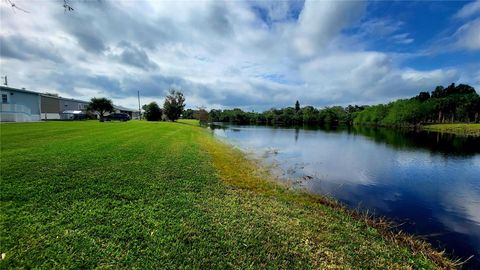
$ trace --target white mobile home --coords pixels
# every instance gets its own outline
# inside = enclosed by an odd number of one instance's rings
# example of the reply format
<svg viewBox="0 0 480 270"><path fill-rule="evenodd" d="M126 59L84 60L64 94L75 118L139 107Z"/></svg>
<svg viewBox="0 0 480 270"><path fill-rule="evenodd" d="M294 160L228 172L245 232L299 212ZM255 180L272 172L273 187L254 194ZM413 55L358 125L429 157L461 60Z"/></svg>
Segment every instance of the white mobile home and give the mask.
<svg viewBox="0 0 480 270"><path fill-rule="evenodd" d="M65 98L59 96L55 94L41 94L41 120L47 120L72 119L70 115L72 111L81 111L82 115L86 113L88 102L80 100Z"/></svg>
<svg viewBox="0 0 480 270"><path fill-rule="evenodd" d="M4 86L0 86L0 91L2 100L1 104L0 113L0 122L21 122L40 121L41 107L40 94L36 92L30 91L24 89L20 89L12 88Z"/></svg>

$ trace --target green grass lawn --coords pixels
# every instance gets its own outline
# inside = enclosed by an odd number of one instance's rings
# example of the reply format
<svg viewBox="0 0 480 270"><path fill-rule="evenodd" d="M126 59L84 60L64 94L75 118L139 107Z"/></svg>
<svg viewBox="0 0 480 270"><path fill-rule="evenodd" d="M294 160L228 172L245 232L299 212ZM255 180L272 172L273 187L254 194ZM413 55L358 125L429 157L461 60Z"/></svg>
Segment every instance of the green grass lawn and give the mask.
<svg viewBox="0 0 480 270"><path fill-rule="evenodd" d="M466 136L480 136L480 124L436 124L432 125L427 125L422 128L428 131L432 131L444 133L448 133Z"/></svg>
<svg viewBox="0 0 480 270"><path fill-rule="evenodd" d="M0 252L5 256L0 262L0 268L75 268L128 269L231 268L240 269L277 268L392 269L433 269L437 267L425 254L382 237L380 232L367 224L364 220L355 219L345 211L329 206L321 198L291 191L270 181L264 170L235 150L215 140L206 129L195 126L195 122L176 123L131 121L127 123L90 121L86 122L62 122L1 124L1 197ZM445 266L452 266L448 260L441 259Z"/></svg>

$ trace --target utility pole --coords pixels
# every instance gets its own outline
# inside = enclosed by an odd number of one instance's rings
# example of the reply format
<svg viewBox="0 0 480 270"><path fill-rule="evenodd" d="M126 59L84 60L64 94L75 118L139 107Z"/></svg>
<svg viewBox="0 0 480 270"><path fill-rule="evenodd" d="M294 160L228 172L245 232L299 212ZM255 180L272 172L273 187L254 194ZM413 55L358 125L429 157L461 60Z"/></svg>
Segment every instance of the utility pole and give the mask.
<svg viewBox="0 0 480 270"><path fill-rule="evenodd" d="M140 98L139 91L137 91L138 97L138 101L139 115L139 120L141 120L141 111L140 102Z"/></svg>

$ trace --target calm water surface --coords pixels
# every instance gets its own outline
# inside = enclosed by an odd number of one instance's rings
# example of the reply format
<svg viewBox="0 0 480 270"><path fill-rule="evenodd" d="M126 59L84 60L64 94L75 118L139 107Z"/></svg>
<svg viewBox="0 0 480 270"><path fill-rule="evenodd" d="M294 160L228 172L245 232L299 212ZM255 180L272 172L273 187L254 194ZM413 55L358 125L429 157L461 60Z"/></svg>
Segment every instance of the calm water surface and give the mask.
<svg viewBox="0 0 480 270"><path fill-rule="evenodd" d="M292 183L294 187L303 188L310 192L332 196L352 208L360 208L395 220L403 224L401 229L424 237L434 245L458 257L467 258L474 255L465 268L480 269L480 139L428 132L399 131L387 129L360 128L336 129L279 128L260 126L225 126L211 129L215 135L222 138L261 159L280 176L280 180Z"/></svg>

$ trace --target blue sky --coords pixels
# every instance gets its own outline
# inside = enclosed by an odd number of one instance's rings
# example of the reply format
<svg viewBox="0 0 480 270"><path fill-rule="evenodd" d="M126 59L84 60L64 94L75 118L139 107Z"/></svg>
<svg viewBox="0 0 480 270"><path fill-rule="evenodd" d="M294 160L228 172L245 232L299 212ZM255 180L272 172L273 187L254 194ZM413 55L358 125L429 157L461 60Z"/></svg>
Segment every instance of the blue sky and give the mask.
<svg viewBox="0 0 480 270"><path fill-rule="evenodd" d="M472 18L463 19L453 16L465 6L472 2L462 1L433 1L413 2L397 1L395 2L385 1L373 2L368 5L367 14L366 18L383 18L400 24L395 34L398 35L406 34L407 42L409 43L404 44L381 38L372 42L370 49L388 52L409 53L415 53L422 54L414 58L409 59L400 64L405 67L410 67L421 70L427 70L437 68L444 68L467 63L480 63L480 53L476 50L454 50L438 51L442 40L447 40L466 22ZM477 18L480 10L477 10Z"/></svg>
<svg viewBox="0 0 480 270"><path fill-rule="evenodd" d="M124 106L136 108L136 92L140 90L143 104L154 100L161 103L169 88L180 89L185 93L188 107L226 108L239 107L248 110L263 110L273 107L292 106L297 99L304 105L322 106L383 103L454 82L469 84L480 90L480 1L203 1L69 1L76 10L64 13L61 1L37 1L15 0L16 4L30 12L15 11L5 2L0 4L0 74L8 76L10 85L43 92L55 92L64 96L87 99L93 96L105 96Z"/></svg>

